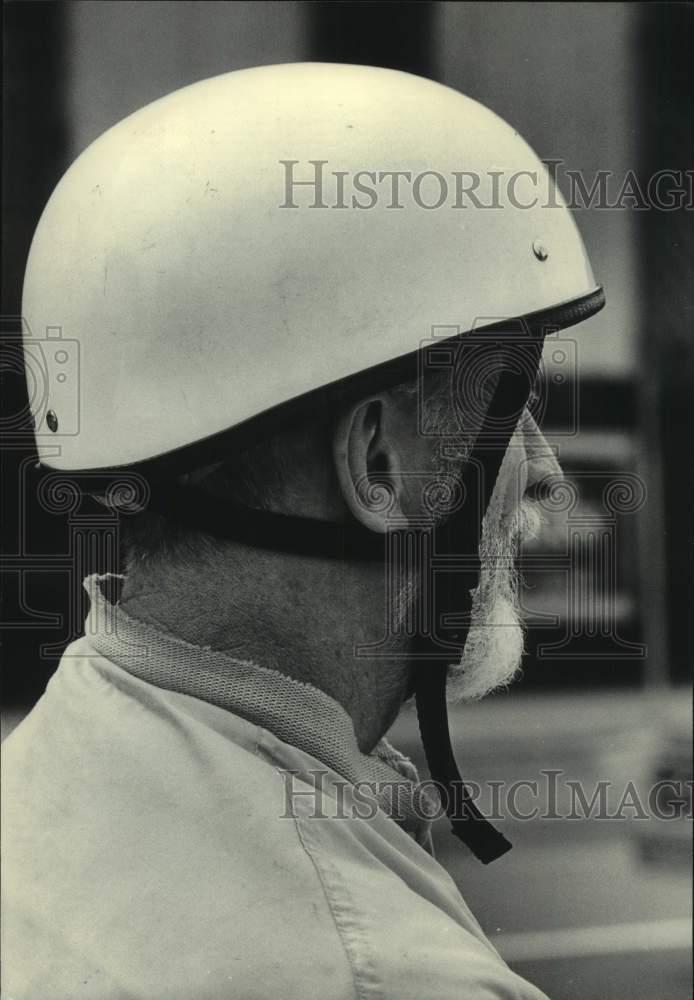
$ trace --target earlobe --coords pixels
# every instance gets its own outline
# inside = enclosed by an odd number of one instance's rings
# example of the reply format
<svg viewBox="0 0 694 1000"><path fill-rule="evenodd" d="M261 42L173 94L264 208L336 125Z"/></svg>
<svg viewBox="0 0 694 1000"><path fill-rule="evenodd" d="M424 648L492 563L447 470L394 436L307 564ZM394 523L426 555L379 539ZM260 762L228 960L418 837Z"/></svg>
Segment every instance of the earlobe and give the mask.
<svg viewBox="0 0 694 1000"><path fill-rule="evenodd" d="M387 415L389 400L380 396L360 401L346 410L338 420L334 436L333 453L341 495L352 515L363 525L374 532L383 533L388 530L390 520L399 514L402 486L399 460L394 441L389 438Z"/></svg>

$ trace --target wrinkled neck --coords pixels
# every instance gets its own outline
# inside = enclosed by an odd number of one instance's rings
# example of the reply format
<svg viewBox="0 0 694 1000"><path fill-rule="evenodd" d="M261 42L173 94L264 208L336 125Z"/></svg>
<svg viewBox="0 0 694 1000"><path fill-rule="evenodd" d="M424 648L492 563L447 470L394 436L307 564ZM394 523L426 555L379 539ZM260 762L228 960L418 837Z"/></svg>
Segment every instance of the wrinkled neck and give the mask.
<svg viewBox="0 0 694 1000"><path fill-rule="evenodd" d="M132 567L124 581L120 604L131 616L192 643L252 661L315 686L340 702L352 718L360 749L370 751L394 721L409 685L409 669L405 660L406 647L403 641L402 657L384 660L356 654L358 647L376 643L384 637L385 619L383 567L293 556L226 543L215 557Z"/></svg>

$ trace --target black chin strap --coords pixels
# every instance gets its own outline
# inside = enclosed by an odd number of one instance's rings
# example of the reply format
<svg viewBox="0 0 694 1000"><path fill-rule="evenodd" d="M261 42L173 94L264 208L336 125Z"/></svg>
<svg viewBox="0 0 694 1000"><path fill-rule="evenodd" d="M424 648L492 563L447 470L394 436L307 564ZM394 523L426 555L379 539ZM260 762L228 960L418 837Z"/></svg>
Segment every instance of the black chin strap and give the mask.
<svg viewBox="0 0 694 1000"><path fill-rule="evenodd" d="M363 527L357 522L335 522L246 507L207 493L198 488L168 482L152 484L148 505L149 508L175 521L202 532L252 547L298 555L359 561L383 561L386 535L379 535Z"/></svg>
<svg viewBox="0 0 694 1000"><path fill-rule="evenodd" d="M501 857L512 848L512 844L480 812L461 776L451 746L446 698L446 667L428 671L426 680L418 683L416 690L416 701L420 731L429 769L433 779L439 787L443 805L450 821L453 834L464 843L482 863L487 864Z"/></svg>
<svg viewBox="0 0 694 1000"><path fill-rule="evenodd" d="M540 358L544 337L538 334L525 336L520 347L517 341L496 343L501 373L475 445L465 465L462 509L431 530L432 558L456 556L436 586L432 609L433 633L419 636L415 643L418 661L415 691L420 730L431 777L439 786L453 832L485 865L506 853L512 845L481 815L461 777L451 746L446 699L447 664L461 658L468 633L471 596L479 581L479 546L484 518L509 441L527 401ZM149 506L159 513L201 531L254 547L321 558L384 562L388 535L372 533L356 522L336 523L241 507L197 489L170 482L153 486ZM422 566L426 587L430 585L429 567Z"/></svg>
<svg viewBox="0 0 694 1000"><path fill-rule="evenodd" d="M435 592L433 600L434 634L420 637L417 648L425 660L418 669L415 691L420 732L432 779L437 783L453 834L464 843L481 862L488 864L508 852L512 845L479 811L460 774L451 745L446 697L447 664L462 656L469 629L472 593L479 583L479 553L483 522L509 442L529 395L542 350L543 337L523 341L521 359L508 357L478 436L476 445L466 464L463 480L465 502L461 510L435 529L433 539L433 562L441 555L446 556L440 583L429 581ZM452 651L446 663L441 663L441 656L446 647ZM453 555L453 570L445 564Z"/></svg>

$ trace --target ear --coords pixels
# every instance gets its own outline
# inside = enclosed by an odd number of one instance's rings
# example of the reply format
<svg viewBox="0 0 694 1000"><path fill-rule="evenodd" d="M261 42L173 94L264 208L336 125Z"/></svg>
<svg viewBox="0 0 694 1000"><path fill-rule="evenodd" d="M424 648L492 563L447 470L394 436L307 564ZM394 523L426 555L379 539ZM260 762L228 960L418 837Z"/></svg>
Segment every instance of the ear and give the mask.
<svg viewBox="0 0 694 1000"><path fill-rule="evenodd" d="M351 513L362 525L375 532L384 533L393 517L402 516L402 501L403 487L397 443L390 411L390 399L386 396L377 396L362 400L346 410L339 420L334 434L333 451L337 475L342 497Z"/></svg>

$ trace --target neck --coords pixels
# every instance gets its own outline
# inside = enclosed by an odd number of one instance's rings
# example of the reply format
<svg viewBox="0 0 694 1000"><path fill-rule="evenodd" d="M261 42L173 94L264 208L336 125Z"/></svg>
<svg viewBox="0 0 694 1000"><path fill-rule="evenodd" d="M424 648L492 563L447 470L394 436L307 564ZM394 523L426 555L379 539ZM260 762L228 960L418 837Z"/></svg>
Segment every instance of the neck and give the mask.
<svg viewBox="0 0 694 1000"><path fill-rule="evenodd" d="M224 542L212 558L192 558L184 563L133 567L126 577L120 602L130 615L192 643L224 652L236 658L250 660L318 688L342 704L352 718L360 750L369 752L394 721L408 689L410 677L403 644L400 657L386 660L355 656L357 646L378 642L384 634L385 613L383 567L281 554Z"/></svg>

